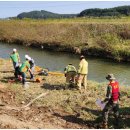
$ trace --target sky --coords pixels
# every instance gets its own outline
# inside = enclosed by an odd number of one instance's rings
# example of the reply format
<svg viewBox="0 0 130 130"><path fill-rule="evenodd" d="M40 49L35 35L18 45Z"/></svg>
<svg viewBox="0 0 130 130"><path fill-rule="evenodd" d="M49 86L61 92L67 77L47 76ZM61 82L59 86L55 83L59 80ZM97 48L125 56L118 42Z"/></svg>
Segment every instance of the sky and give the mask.
<svg viewBox="0 0 130 130"><path fill-rule="evenodd" d="M65 14L70 14L75 13L73 14L79 13L84 10L86 9L93 8L109 8L119 6L126 5L130 5L130 1L0 1L0 18L4 18L16 16L20 13L25 12L27 12L35 10L44 10L56 13Z"/></svg>

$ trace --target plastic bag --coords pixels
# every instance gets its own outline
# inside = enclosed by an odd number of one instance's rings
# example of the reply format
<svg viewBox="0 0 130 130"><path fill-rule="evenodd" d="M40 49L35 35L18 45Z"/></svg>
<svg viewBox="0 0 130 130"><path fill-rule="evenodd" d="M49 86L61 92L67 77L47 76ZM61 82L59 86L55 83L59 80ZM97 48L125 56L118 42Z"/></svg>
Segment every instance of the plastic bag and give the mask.
<svg viewBox="0 0 130 130"><path fill-rule="evenodd" d="M96 102L97 106L98 106L103 110L106 104L107 103L101 103L103 102L99 99L97 99Z"/></svg>

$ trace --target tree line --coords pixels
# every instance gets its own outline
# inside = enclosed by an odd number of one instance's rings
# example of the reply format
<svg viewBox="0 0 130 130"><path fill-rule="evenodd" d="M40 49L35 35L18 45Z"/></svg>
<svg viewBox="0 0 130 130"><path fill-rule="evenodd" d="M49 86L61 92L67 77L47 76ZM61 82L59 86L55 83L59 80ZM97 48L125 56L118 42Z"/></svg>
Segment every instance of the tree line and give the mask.
<svg viewBox="0 0 130 130"><path fill-rule="evenodd" d="M92 16L96 17L107 16L129 16L130 14L130 6L122 6L118 7L110 8L106 9L108 8L104 9L98 9L100 8L91 9L87 9L83 11L78 15L79 17Z"/></svg>
<svg viewBox="0 0 130 130"><path fill-rule="evenodd" d="M82 17L97 17L112 16L129 16L130 14L130 6L118 6L120 7L108 8L103 9L97 8L88 9L84 10L78 14L62 14L54 13L47 11L44 10L38 11L25 12L21 13L16 17L20 19L26 18L37 19L57 18L67 18Z"/></svg>

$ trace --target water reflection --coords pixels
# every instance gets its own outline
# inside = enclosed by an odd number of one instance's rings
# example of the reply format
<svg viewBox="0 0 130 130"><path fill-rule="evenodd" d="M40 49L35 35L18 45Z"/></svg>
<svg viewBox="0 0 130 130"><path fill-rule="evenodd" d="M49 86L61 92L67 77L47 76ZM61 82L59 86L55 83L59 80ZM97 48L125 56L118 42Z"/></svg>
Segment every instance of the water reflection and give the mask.
<svg viewBox="0 0 130 130"><path fill-rule="evenodd" d="M48 68L53 71L63 71L65 66L70 63L74 64L76 67L77 68L78 68L79 60L79 56L73 55L72 54L56 53L48 51L41 50L34 48L26 47L18 45L12 45L1 43L0 46L0 57L5 58L9 58L9 53L11 53L13 48L14 48L18 49L22 62L24 59L24 55L27 54L34 58L35 62L42 67L47 68ZM118 78L116 79L123 84L121 85L130 85L130 79L129 81L130 73L130 63L117 63L109 60L86 57L89 63L89 72L88 79L93 80L100 82L102 82L106 81L105 78L105 77L108 73L112 73L116 75L114 76Z"/></svg>

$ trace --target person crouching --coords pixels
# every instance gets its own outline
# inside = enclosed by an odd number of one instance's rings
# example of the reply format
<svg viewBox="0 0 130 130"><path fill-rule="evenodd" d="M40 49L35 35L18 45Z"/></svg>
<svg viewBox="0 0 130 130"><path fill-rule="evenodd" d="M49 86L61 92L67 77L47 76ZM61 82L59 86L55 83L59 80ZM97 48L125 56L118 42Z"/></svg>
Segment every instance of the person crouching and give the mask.
<svg viewBox="0 0 130 130"><path fill-rule="evenodd" d="M33 80L34 78L34 73L35 67L35 63L33 58L29 57L29 62L31 71L29 71L30 73L30 79Z"/></svg>
<svg viewBox="0 0 130 130"><path fill-rule="evenodd" d="M66 83L69 85L71 84L69 83L75 84L75 77L77 73L77 71L75 67L71 64L70 64L66 66L64 70L65 75L66 79Z"/></svg>
<svg viewBox="0 0 130 130"><path fill-rule="evenodd" d="M25 55L26 62L25 60L20 67L20 71L22 78L22 82L24 88L26 85L26 74L28 71L31 72L29 61L29 56L27 55Z"/></svg>

